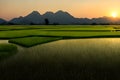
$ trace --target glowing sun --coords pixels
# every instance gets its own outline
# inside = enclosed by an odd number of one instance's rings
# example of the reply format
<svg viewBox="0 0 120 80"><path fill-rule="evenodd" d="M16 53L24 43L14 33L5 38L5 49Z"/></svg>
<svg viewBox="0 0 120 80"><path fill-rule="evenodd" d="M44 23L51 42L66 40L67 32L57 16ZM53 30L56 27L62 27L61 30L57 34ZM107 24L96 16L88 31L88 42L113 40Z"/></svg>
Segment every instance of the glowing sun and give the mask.
<svg viewBox="0 0 120 80"><path fill-rule="evenodd" d="M114 19L115 18L118 16L118 13L116 12L112 12L111 15Z"/></svg>

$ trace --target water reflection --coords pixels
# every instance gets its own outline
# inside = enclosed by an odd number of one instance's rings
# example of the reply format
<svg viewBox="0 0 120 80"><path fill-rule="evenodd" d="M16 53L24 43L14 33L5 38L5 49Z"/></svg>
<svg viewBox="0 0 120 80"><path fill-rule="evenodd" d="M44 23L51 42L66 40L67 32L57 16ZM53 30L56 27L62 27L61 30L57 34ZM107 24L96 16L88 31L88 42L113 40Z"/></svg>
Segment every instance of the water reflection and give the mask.
<svg viewBox="0 0 120 80"><path fill-rule="evenodd" d="M85 60L89 60L87 61L101 58L105 59L103 58L111 59L111 60L120 56L120 39L118 38L102 38L100 39L79 39L63 40L57 41L44 44L36 46L30 48L26 48L18 46L18 50L19 50L18 54L17 54L13 57L11 57L8 61L7 59L6 63L10 61L13 63L16 61L23 61L34 62L38 61L36 62L43 61L50 61L50 60L54 62L54 59L55 61L59 60L63 60L63 59L71 61L77 60L76 61L80 60L78 61ZM55 60L56 58L57 60Z"/></svg>
<svg viewBox="0 0 120 80"><path fill-rule="evenodd" d="M0 40L0 44L7 43L8 43L8 40Z"/></svg>
<svg viewBox="0 0 120 80"><path fill-rule="evenodd" d="M4 74L1 76L8 76L8 74L12 76L14 75L17 76L13 78L18 79L18 77L22 77L27 74L27 76L34 78L35 75L39 79L47 74L52 76L52 74L57 75L55 74L61 73L63 78L65 72L65 74L75 75L79 74L81 75L85 74L83 77L85 76L90 77L89 74L95 76L97 75L101 77L101 76L104 77L100 80L102 80L107 77L112 75L113 71L115 71L119 70L120 64L120 39L118 38L102 38L98 39L79 39L63 40L52 42L36 46L30 48L26 48L19 46L18 47L19 50L17 54L6 60L0 63L0 70L4 71ZM70 71L74 73L69 73ZM113 73L117 74L116 72ZM33 72L34 73L34 77L33 75ZM15 73L18 72L20 73ZM97 80L100 78L96 79Z"/></svg>

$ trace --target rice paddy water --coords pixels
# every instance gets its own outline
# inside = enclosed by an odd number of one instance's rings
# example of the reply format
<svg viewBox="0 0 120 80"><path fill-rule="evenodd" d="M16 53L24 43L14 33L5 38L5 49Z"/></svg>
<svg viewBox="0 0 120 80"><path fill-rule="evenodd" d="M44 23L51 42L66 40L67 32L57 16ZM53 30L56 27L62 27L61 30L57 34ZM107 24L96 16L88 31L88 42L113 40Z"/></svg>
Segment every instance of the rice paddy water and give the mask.
<svg viewBox="0 0 120 80"><path fill-rule="evenodd" d="M106 78L108 79L112 77L117 78L118 76L116 75L120 69L119 70L120 64L120 38L92 38L90 39L75 39L61 40L48 43L42 44L28 48L17 46L18 48L18 53L2 61L0 61L0 79L5 78L11 80L17 79L24 76L25 75L26 79L33 80L37 78L38 79L47 79L51 78L55 80L60 80L64 78L66 79L73 78L75 78L72 76L78 76L78 79L101 80ZM1 40L0 43L7 43L7 41ZM15 77L10 77L13 76ZM49 77L44 77L47 76Z"/></svg>

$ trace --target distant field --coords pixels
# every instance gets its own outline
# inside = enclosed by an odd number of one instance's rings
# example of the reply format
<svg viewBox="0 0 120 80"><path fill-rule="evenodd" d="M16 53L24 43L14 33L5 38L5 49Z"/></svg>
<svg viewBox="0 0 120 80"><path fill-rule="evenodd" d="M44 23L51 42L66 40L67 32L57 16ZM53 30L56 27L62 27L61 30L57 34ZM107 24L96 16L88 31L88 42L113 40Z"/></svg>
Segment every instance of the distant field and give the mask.
<svg viewBox="0 0 120 80"><path fill-rule="evenodd" d="M64 39L79 38L92 38L107 37L120 37L120 31L119 33L120 28L119 28L120 26L118 25L4 25L2 26L1 24L0 29L0 39L9 39L20 38L35 37L54 37L54 38L56 37L62 39L60 38ZM21 42L19 42L19 44L24 44ZM30 45L30 43L28 44ZM18 42L18 39L17 40ZM23 41L24 43L24 40ZM31 43L33 45L32 43L34 42Z"/></svg>

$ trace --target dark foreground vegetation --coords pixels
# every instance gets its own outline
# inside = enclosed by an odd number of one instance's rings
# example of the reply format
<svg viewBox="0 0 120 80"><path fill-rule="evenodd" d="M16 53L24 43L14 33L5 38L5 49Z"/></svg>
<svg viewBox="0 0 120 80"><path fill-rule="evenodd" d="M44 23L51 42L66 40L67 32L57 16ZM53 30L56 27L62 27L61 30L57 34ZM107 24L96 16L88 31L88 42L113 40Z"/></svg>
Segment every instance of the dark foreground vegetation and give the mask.
<svg viewBox="0 0 120 80"><path fill-rule="evenodd" d="M28 80L26 79L33 80L62 80L91 80L118 80L120 79L119 75L120 71L118 67L120 66L117 67L117 68L113 66L114 67L109 66L111 67L102 66L101 68L101 65L96 65L96 63L94 63L90 64L90 63L82 65L81 63L76 64L71 62L54 63L35 63L31 64L25 63L24 65L21 61L21 63L18 64L20 65L16 65L12 67L12 65L10 66L9 64L8 69L4 70L4 68L1 68L0 77L1 75L0 79L3 80L19 80L24 79Z"/></svg>

